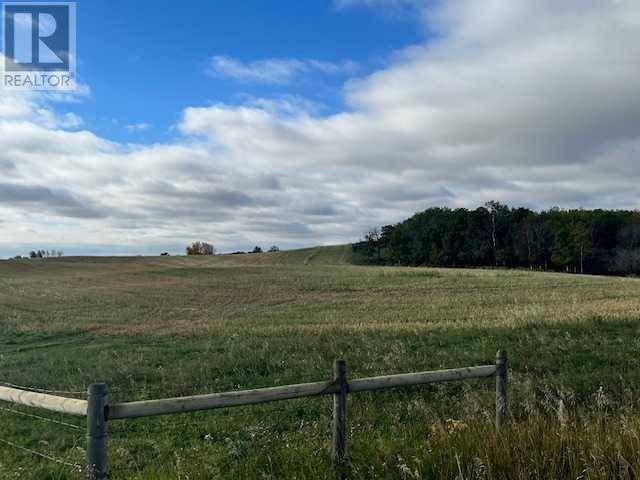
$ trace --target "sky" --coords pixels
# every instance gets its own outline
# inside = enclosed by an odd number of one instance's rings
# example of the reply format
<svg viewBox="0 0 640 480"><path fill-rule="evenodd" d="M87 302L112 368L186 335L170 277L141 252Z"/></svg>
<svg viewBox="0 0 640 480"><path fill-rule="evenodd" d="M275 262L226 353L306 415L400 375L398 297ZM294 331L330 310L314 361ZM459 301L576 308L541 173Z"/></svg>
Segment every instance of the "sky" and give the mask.
<svg viewBox="0 0 640 480"><path fill-rule="evenodd" d="M72 254L109 255L179 253L193 240L211 241L222 252L275 244L285 248L353 242L371 227L397 222L431 206L476 207L492 199L532 208L639 208L640 148L640 4L635 0L433 0L217 1L77 0L77 91L70 93L0 91L0 258L26 253L32 249L57 249Z"/></svg>

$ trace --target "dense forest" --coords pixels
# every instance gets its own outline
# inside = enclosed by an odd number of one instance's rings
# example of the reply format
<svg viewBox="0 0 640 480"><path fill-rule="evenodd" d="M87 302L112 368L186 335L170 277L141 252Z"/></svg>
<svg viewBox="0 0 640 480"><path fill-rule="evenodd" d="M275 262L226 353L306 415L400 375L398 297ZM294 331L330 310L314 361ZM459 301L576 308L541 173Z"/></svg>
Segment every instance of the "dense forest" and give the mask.
<svg viewBox="0 0 640 480"><path fill-rule="evenodd" d="M497 202L490 202L476 210L440 208L431 208L395 225L391 225L369 231L361 241L353 245L355 261L359 263L392 265L464 267L489 266L563 271L577 273L618 274L640 274L640 211L579 210L562 210L557 208L539 212L524 208L512 208Z"/></svg>

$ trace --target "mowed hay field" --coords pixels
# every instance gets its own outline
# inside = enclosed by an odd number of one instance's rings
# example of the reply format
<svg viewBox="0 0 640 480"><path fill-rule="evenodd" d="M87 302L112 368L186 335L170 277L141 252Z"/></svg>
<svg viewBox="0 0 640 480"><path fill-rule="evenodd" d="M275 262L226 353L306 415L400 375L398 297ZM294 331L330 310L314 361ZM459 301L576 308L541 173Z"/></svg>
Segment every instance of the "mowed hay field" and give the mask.
<svg viewBox="0 0 640 480"><path fill-rule="evenodd" d="M372 267L349 266L350 247L331 247L270 254L184 258L70 258L40 261L0 262L0 382L80 393L91 383L104 380L111 387L110 401L129 401L279 385L330 379L334 358L346 358L350 377L368 376L493 363L498 348L509 350L513 424L497 433L493 426L494 383L492 379L354 395L349 398L349 434L350 478L429 479L582 479L639 478L640 462L640 280L518 271ZM110 423L109 452L113 479L284 479L333 478L330 460L331 398L323 397L240 408ZM35 456L13 446L21 445L72 465L83 461L84 433L81 419L0 403L0 479L69 479L82 477L70 466ZM18 411L69 424L62 425L22 415Z"/></svg>

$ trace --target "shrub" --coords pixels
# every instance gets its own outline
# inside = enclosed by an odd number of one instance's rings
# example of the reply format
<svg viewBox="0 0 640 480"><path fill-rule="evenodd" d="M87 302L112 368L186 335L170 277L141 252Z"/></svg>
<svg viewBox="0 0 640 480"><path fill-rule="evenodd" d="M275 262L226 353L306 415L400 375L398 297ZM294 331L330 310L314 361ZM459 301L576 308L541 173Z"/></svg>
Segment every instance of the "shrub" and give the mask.
<svg viewBox="0 0 640 480"><path fill-rule="evenodd" d="M196 241L186 248L186 252L188 256L199 255L215 255L215 249L213 245L206 242Z"/></svg>

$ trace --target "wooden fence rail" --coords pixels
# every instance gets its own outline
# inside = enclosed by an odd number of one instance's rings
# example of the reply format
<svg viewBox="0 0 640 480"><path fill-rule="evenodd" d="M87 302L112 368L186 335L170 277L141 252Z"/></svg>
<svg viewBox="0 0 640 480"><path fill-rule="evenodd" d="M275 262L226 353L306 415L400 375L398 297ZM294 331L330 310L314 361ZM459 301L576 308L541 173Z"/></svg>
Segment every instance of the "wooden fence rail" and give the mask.
<svg viewBox="0 0 640 480"><path fill-rule="evenodd" d="M340 385L333 381L328 381L258 389L165 399L113 404L109 406L108 419L115 419L135 418L241 406L313 396L335 394L340 391ZM425 372L357 379L348 382L348 389L349 393L361 392L431 383L488 377L493 376L498 369L495 365L465 368L430 372Z"/></svg>
<svg viewBox="0 0 640 480"><path fill-rule="evenodd" d="M442 382L492 377L496 376L496 428L504 425L508 419L508 365L506 352L498 351L495 365L489 365L437 371L412 373L348 380L346 362L342 360L335 361L333 379L329 381L175 398L110 404L108 400L108 389L106 384L94 384L89 387L87 400L72 399L0 386L0 400L62 413L87 417L87 461L86 478L94 480L108 479L107 441L107 424L109 420L127 419L249 405L313 396L333 395L333 419L332 423L333 441L332 457L335 468L344 476L347 454L347 396L353 393Z"/></svg>
<svg viewBox="0 0 640 480"><path fill-rule="evenodd" d="M78 416L86 416L87 408L87 401L62 397L5 387L0 386L0 400L16 404L43 409L55 412Z"/></svg>

